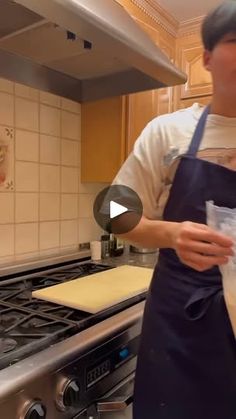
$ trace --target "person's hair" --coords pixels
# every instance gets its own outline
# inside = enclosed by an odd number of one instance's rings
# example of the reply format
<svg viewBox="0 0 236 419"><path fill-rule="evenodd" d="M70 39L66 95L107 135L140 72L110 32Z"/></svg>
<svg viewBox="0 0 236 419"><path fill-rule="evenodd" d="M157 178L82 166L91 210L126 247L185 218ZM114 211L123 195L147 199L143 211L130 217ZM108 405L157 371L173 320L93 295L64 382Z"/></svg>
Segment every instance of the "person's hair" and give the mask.
<svg viewBox="0 0 236 419"><path fill-rule="evenodd" d="M203 44L205 49L211 51L222 38L225 35L231 32L236 32L236 1L231 0L223 3L216 8L212 11L204 18L201 30Z"/></svg>

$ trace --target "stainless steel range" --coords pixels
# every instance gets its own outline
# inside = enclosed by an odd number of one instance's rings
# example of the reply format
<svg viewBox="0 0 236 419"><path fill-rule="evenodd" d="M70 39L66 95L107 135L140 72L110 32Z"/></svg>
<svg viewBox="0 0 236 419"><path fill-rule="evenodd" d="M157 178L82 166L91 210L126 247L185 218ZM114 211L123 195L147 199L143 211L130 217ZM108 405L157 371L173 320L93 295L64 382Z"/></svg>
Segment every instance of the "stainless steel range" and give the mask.
<svg viewBox="0 0 236 419"><path fill-rule="evenodd" d="M131 411L135 366L141 328L141 323L145 297L144 293L116 305L97 314L92 314L31 298L31 291L111 268L112 267L79 260L51 266L1 276L0 289L0 419L59 419L80 418L95 419L102 418L106 419L131 418Z"/></svg>

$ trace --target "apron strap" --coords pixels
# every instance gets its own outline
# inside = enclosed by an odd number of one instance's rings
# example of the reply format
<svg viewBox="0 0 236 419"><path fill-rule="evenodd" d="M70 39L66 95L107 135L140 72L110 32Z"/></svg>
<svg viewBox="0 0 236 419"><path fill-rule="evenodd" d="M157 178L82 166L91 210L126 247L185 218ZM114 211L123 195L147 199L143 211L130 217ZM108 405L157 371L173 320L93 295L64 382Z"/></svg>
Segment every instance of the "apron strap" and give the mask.
<svg viewBox="0 0 236 419"><path fill-rule="evenodd" d="M195 157L199 148L203 135L205 127L207 117L209 113L210 108L209 104L208 106L206 106L198 122L191 141L189 148L186 154L185 155L189 157Z"/></svg>

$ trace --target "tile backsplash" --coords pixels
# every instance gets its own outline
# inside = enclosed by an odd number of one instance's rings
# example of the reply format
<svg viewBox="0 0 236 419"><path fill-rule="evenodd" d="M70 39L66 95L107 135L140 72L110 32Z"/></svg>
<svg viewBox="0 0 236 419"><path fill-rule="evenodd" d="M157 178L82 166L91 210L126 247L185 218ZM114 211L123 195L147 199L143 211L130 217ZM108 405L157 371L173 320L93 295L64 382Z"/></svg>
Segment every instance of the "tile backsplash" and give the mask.
<svg viewBox="0 0 236 419"><path fill-rule="evenodd" d="M0 238L0 264L45 255L64 253L77 250L80 243L87 242L100 237L101 231L94 220L92 209L94 200L98 192L106 185L96 184L84 184L80 183L81 141L80 127L81 123L81 111L80 104L57 96L2 79L0 79Z"/></svg>

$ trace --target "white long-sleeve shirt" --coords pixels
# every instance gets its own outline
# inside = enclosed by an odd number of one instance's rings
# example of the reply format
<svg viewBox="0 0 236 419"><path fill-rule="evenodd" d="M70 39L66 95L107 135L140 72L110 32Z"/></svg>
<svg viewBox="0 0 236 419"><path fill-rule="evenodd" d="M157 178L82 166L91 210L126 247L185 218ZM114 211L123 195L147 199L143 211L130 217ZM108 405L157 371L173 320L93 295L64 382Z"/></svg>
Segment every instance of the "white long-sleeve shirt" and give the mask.
<svg viewBox="0 0 236 419"><path fill-rule="evenodd" d="M135 143L133 150L119 171L113 183L125 185L133 189L139 196L143 204L143 212L146 217L150 219L161 219L163 212L180 158L188 149L195 129L204 107L196 103L191 106L191 107L179 110L173 113L159 116L148 123ZM214 114L209 114L207 120L204 135L201 142L197 156L204 159L232 168L236 170L236 118L225 117Z"/></svg>

